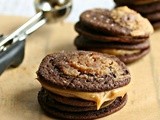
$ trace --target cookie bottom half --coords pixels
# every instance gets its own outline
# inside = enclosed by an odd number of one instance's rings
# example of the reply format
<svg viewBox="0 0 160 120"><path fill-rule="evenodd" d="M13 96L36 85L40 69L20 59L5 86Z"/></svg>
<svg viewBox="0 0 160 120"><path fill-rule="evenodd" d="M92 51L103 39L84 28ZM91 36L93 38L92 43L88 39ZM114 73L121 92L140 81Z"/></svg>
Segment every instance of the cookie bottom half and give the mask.
<svg viewBox="0 0 160 120"><path fill-rule="evenodd" d="M79 119L83 120L88 119L95 119L103 117L111 114L121 109L126 104L127 100L127 94L123 97L119 97L112 101L110 101L106 103L98 110L95 109L95 106L92 106L92 105L88 107L84 106L84 107L82 106L68 105L58 101L56 101L57 99L52 96L50 96L43 88L38 94L38 101L41 107L47 115L48 115L55 118L64 119L74 119L78 120ZM74 98L70 98L72 102L72 100ZM82 100L82 101L84 105L84 100ZM64 98L64 102L66 101ZM80 98L78 101L80 102ZM69 99L68 97L67 100Z"/></svg>

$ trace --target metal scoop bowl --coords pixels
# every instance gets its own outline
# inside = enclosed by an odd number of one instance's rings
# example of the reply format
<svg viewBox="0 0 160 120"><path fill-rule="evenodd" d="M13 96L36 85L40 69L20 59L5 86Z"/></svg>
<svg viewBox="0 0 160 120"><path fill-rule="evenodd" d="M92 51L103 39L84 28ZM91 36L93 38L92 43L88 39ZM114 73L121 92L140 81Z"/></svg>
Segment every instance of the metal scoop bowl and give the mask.
<svg viewBox="0 0 160 120"><path fill-rule="evenodd" d="M69 14L71 12L72 6L72 1L70 0L35 0L35 7L37 12L43 11L44 15L43 13L44 16L47 20L47 22L58 22L65 19Z"/></svg>
<svg viewBox="0 0 160 120"><path fill-rule="evenodd" d="M15 31L6 37L2 36L0 36L0 74L6 69L9 67L16 67L20 65L22 63L24 56L25 41L28 35L32 33L46 23L55 23L63 20L68 16L71 11L72 7L72 0L35 0L35 6L37 13L36 15L35 15L28 21L20 27Z"/></svg>

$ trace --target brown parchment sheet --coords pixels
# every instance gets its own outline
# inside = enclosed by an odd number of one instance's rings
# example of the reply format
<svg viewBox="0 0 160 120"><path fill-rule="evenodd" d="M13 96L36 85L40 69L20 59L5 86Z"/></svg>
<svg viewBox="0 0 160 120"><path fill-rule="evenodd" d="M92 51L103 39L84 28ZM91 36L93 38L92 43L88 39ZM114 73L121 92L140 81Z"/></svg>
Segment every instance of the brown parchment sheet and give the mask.
<svg viewBox="0 0 160 120"><path fill-rule="evenodd" d="M36 79L36 72L41 61L47 54L62 50L75 50L73 43L74 38L77 34L74 30L74 23L64 23L52 24L46 25L41 28L28 37L26 42L25 49L25 57L23 62L18 68L10 69L6 70L0 77L0 119L3 120L52 120L53 118L46 116L39 106L37 99L37 94L41 87L39 83ZM151 46L151 50L149 54L142 59L128 66L131 73L132 79L128 93L128 101L125 107L119 111L109 116L99 119L102 120L160 120L160 29L152 35L150 39ZM9 16L0 16L0 32L6 35L12 32L17 28L28 20L28 18L17 17Z"/></svg>

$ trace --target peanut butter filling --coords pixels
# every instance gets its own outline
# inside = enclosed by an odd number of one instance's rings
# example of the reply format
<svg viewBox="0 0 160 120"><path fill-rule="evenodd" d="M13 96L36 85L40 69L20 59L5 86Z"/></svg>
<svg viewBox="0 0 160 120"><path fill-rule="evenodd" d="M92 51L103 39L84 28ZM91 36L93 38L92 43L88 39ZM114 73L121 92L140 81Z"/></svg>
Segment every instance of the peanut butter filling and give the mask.
<svg viewBox="0 0 160 120"><path fill-rule="evenodd" d="M66 97L80 98L82 99L96 102L97 106L97 109L98 111L104 102L116 99L118 97L122 97L126 94L128 89L128 85L120 88L114 89L109 91L101 92L83 92L70 90L66 90L53 87L44 82L43 83L40 79L39 81L44 88L55 94L56 94Z"/></svg>
<svg viewBox="0 0 160 120"><path fill-rule="evenodd" d="M143 36L152 34L153 32L154 31L152 26L148 20L149 19L144 18L138 13L132 10L125 6L123 7L119 7L115 9L114 8L111 12L111 15L113 18L115 22L124 27L126 27L131 30L131 35L135 37L138 36Z"/></svg>

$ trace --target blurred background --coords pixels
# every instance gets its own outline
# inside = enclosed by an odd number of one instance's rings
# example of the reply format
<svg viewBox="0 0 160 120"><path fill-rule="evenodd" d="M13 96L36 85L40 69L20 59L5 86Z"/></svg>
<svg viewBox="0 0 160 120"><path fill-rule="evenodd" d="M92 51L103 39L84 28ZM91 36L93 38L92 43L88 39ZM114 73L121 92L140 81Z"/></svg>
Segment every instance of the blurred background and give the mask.
<svg viewBox="0 0 160 120"><path fill-rule="evenodd" d="M34 4L34 0L0 0L0 14L3 15L8 15L21 16L30 17L34 15L35 13ZM114 7L114 5L113 0L73 0L73 7L72 11L70 15L67 19L66 21L73 22L79 21L78 20L79 14L85 10L91 8L101 7L102 8L106 8L110 9Z"/></svg>

